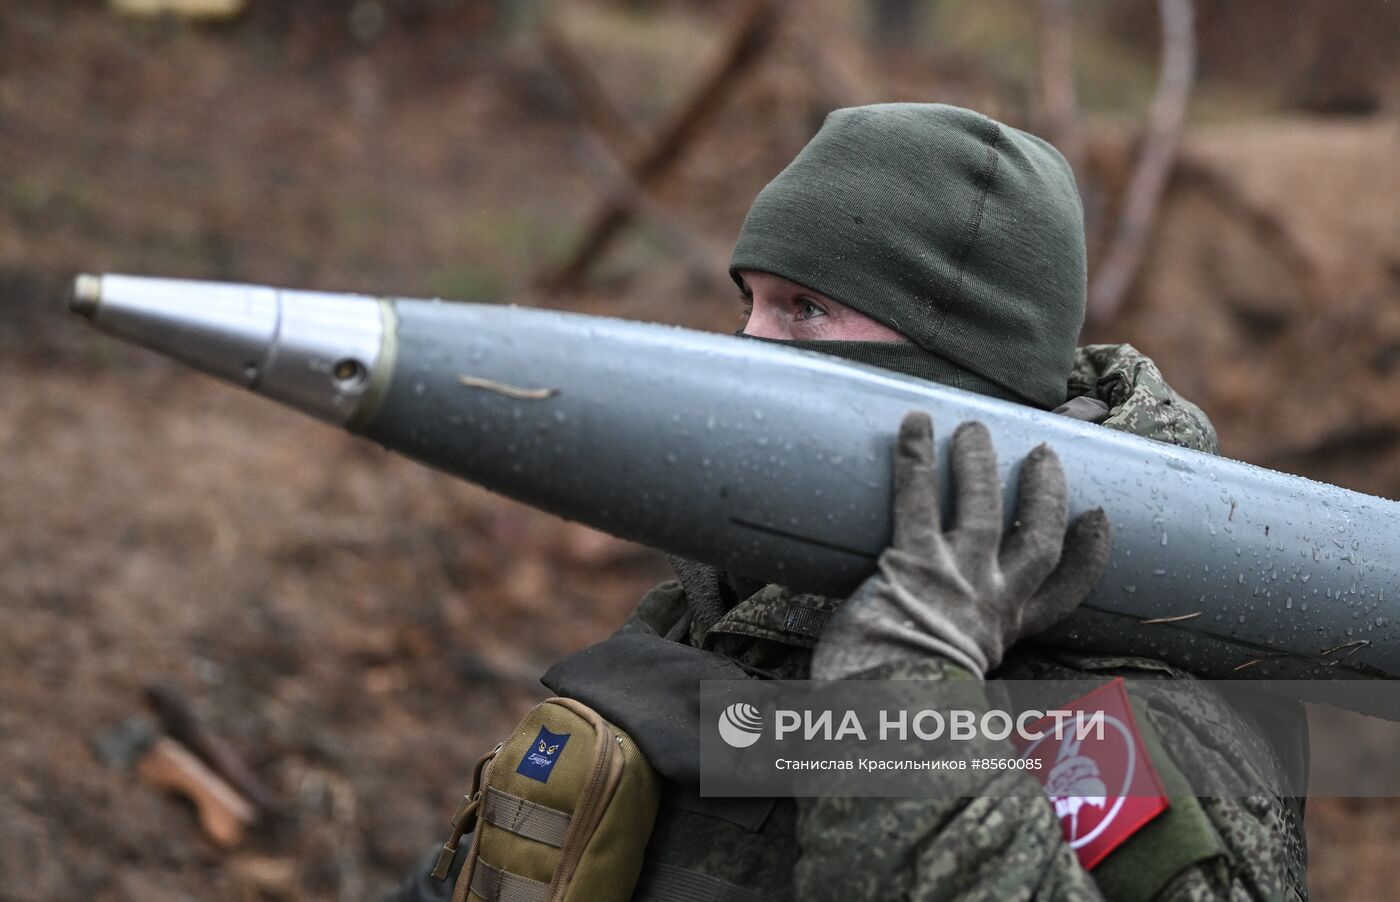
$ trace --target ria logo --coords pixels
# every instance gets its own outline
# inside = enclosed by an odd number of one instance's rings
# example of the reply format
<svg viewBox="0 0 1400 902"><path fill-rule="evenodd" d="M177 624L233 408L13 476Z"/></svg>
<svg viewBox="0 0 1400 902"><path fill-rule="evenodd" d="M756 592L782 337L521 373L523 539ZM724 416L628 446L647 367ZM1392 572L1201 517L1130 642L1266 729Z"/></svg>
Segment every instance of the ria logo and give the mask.
<svg viewBox="0 0 1400 902"><path fill-rule="evenodd" d="M726 707L721 713L718 720L718 728L721 738L730 746L737 749L750 747L758 741L761 736L763 725L762 713L755 706L742 702L736 702Z"/></svg>

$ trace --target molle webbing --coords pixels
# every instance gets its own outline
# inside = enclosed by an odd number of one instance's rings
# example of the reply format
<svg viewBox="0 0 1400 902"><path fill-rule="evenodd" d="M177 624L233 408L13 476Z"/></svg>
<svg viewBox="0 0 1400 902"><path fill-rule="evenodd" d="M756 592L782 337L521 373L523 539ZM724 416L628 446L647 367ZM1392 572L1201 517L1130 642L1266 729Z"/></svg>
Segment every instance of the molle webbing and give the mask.
<svg viewBox="0 0 1400 902"><path fill-rule="evenodd" d="M548 884L505 872L478 860L472 870L470 892L488 902L547 902L549 888Z"/></svg>
<svg viewBox="0 0 1400 902"><path fill-rule="evenodd" d="M488 788L485 793L481 815L484 821L520 836L558 848L562 847L571 819L570 815L493 788Z"/></svg>

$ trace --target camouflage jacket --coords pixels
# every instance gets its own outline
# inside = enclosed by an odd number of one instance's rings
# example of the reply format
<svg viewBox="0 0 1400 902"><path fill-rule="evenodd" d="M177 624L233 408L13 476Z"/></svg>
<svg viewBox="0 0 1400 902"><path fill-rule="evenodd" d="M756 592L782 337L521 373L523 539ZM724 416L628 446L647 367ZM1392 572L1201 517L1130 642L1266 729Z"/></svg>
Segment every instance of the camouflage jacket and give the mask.
<svg viewBox="0 0 1400 902"><path fill-rule="evenodd" d="M1034 779L1025 773L986 772L986 793L960 799L841 798L756 800L705 800L692 788L668 781L634 902L676 899L733 902L934 900L1123 899L1186 900L1299 900L1307 897L1301 801L1268 796L1240 798L1228 791L1232 771L1267 766L1273 754L1261 733L1306 741L1306 723L1295 709L1268 724L1247 720L1191 676L1154 660L1073 655L1022 643L1012 648L992 678L1033 679L1115 675L1175 680L1189 691L1180 704L1147 710L1144 728L1186 737L1167 754L1151 753L1172 798L1171 809L1131 836L1090 873L1063 840L1061 824L1038 786L1010 793L1004 781ZM716 653L752 671L790 679L805 679L822 624L841 599L791 593L776 585L760 587L741 600L712 568L678 561L678 578L647 593L619 633L647 633ZM1217 452L1215 430L1201 411L1169 388L1152 362L1125 344L1080 348L1069 384L1071 397L1094 399L1066 413L1113 428L1211 453ZM447 898L452 884L426 879L437 850L386 901L425 902ZM862 677L936 679L967 675L943 659L906 660ZM1010 747L988 742L987 757L1007 757Z"/></svg>
<svg viewBox="0 0 1400 902"><path fill-rule="evenodd" d="M994 781L1033 780L1028 774L988 773L986 795L960 799L819 798L775 801L762 808L716 805L685 790L667 793L651 841L637 901L657 898L647 887L656 873L680 874L695 898L734 900L843 900L1028 899L1293 900L1306 898L1305 851L1300 801L1274 797L1234 798L1223 790L1221 769L1268 761L1272 753L1256 728L1195 681L1190 709L1152 710L1149 719L1203 724L1194 741L1172 750L1176 760L1157 762L1180 779L1190 772L1191 794L1162 821L1133 835L1090 873L1081 867L1048 800L1037 791L1010 793ZM710 568L680 563L677 579L648 592L621 631L651 633L726 656L748 668L782 678L805 679L822 620L840 601L766 586L742 600L716 603L724 587ZM1217 450L1215 431L1202 411L1167 387L1155 365L1128 345L1081 348L1070 383L1070 395L1098 398L1102 425L1212 453ZM1189 680L1190 676L1156 661L1061 654L1024 643L1013 648L992 678L1072 678L1087 674ZM910 661L863 677L945 679L956 666L937 658ZM1007 756L1010 747L989 742L988 755ZM1296 717L1284 730L1305 731L1305 722Z"/></svg>

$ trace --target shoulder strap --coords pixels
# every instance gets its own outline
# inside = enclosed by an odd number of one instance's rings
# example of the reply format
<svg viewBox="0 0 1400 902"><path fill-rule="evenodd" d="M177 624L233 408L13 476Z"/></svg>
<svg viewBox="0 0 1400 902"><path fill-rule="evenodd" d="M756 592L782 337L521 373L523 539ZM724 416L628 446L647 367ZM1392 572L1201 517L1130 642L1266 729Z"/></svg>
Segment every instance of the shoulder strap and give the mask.
<svg viewBox="0 0 1400 902"><path fill-rule="evenodd" d="M766 898L743 887L715 877L672 865L655 864L646 867L631 902L766 902Z"/></svg>
<svg viewBox="0 0 1400 902"><path fill-rule="evenodd" d="M718 622L737 600L725 584L718 570L711 566L676 556L670 555L668 560L676 574L685 593L686 601L698 629L698 634L702 635Z"/></svg>
<svg viewBox="0 0 1400 902"><path fill-rule="evenodd" d="M698 785L700 720L698 687L701 680L741 680L749 678L744 668L724 656L643 633L620 633L554 664L540 681L559 696L579 700L628 733L654 769L667 779Z"/></svg>

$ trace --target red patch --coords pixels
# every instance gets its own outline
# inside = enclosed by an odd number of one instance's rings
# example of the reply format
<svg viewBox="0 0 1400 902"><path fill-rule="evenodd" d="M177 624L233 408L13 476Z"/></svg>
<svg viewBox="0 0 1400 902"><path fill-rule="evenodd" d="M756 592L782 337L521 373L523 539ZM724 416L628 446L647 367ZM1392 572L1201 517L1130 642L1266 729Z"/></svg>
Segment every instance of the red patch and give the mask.
<svg viewBox="0 0 1400 902"><path fill-rule="evenodd" d="M1094 867L1123 842L1170 806L1141 738L1122 678L1117 679L1063 706L1061 710L1083 712L1084 738L1074 719L1067 720L1057 736L1054 718L1046 717L1032 726L1031 732L1044 732L1042 739L1015 741L1022 758L1041 758L1041 768L1029 771L1037 776L1055 808L1067 841L1086 870ZM1090 718L1101 711L1103 716L1101 731Z"/></svg>

